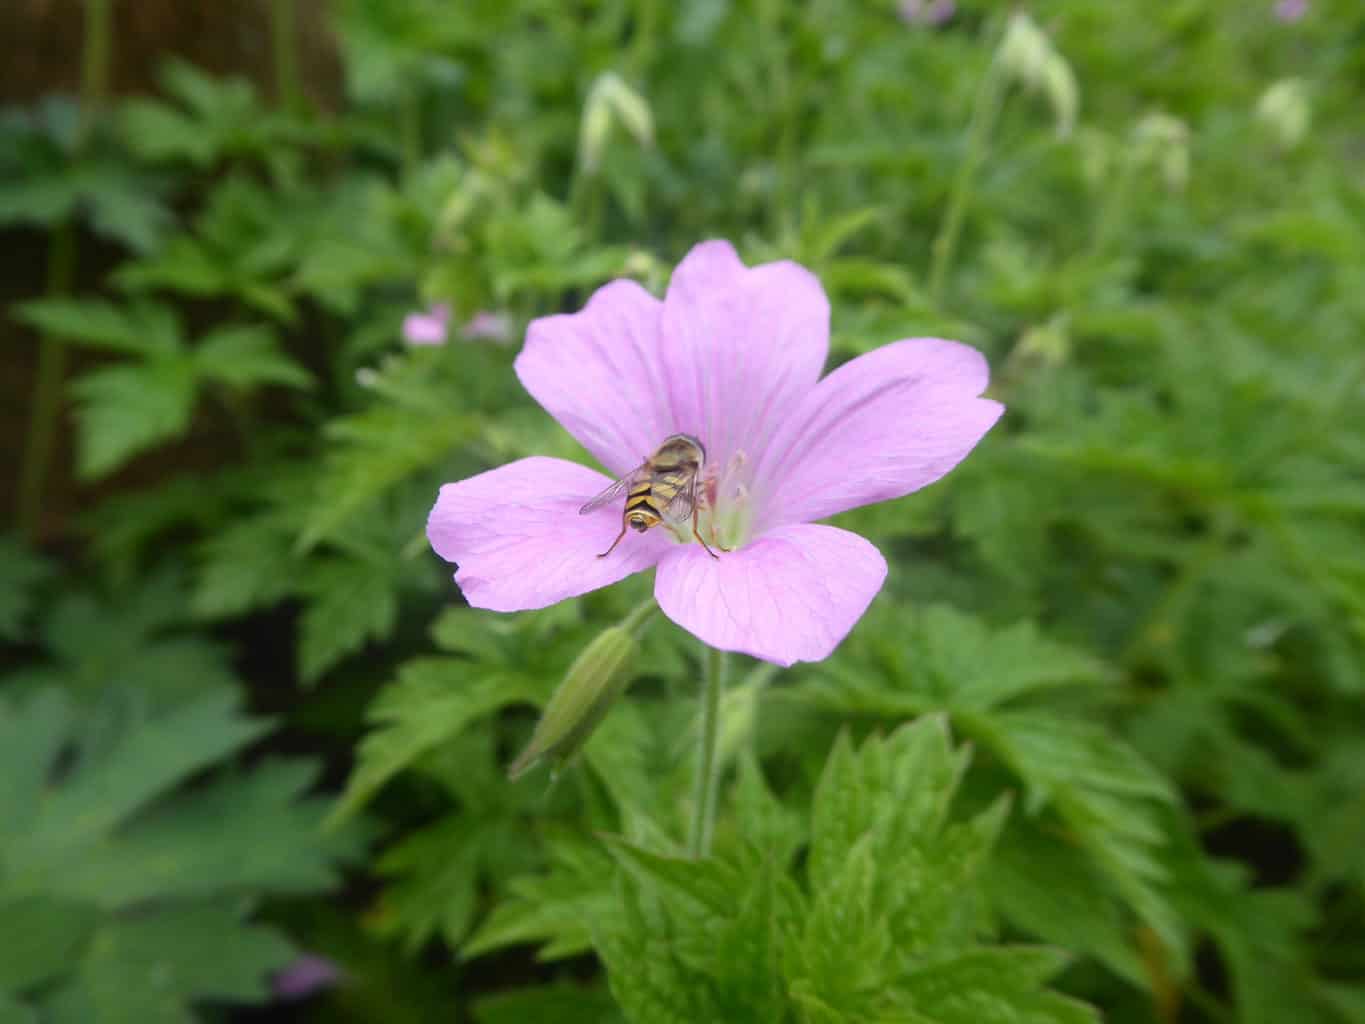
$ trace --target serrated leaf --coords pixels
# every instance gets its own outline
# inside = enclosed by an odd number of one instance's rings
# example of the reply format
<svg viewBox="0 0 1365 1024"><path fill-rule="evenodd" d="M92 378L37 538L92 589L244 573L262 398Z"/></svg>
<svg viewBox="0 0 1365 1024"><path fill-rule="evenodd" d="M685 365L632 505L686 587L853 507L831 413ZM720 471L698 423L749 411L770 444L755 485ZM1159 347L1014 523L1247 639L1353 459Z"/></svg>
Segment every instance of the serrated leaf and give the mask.
<svg viewBox="0 0 1365 1024"><path fill-rule="evenodd" d="M21 704L0 701L0 770L0 819L6 826L0 833L0 858L5 855L9 845L29 830L38 815L51 773L69 737L71 710L67 697L56 689L43 689L31 695Z"/></svg>
<svg viewBox="0 0 1365 1024"><path fill-rule="evenodd" d="M46 333L65 340L118 352L169 356L183 347L179 318L168 308L150 304L118 305L101 300L83 300L60 298L50 298L31 301L18 306L18 318Z"/></svg>
<svg viewBox="0 0 1365 1024"><path fill-rule="evenodd" d="M428 658L411 661L401 667L398 680L384 689L366 714L371 730L357 748L356 766L330 819L335 822L356 813L390 779L433 748L460 733L471 722L509 704L528 701L541 696L537 689L514 675L491 673L467 662L448 658Z"/></svg>
<svg viewBox="0 0 1365 1024"><path fill-rule="evenodd" d="M134 366L121 366L87 372L71 387L78 403L79 441L78 473L86 480L103 476L136 455L156 445L182 436L188 428L195 399L195 381L191 364L187 360L165 358Z"/></svg>
<svg viewBox="0 0 1365 1024"><path fill-rule="evenodd" d="M28 879L31 887L39 877L48 886L60 874L62 862L83 857L83 845L100 839L129 816L197 771L261 735L268 727L264 722L242 719L237 712L238 698L230 691L212 692L154 719L124 738L97 760L79 763L62 787L42 802L40 811L30 830L16 840L8 860L14 876ZM2 751L6 761L23 751Z"/></svg>
<svg viewBox="0 0 1365 1024"><path fill-rule="evenodd" d="M264 725L240 718L232 691L213 693L177 710L148 717L130 703L121 713L108 702L81 721L60 694L44 689L20 706L0 700L0 779L17 812L0 817L0 906L8 927L2 931L0 985L32 1001L46 1020L184 1021L192 1004L205 999L262 1001L269 971L284 965L292 950L278 935L243 920L260 893L314 891L333 882L333 864L356 853L358 834L324 840L319 830L323 802L300 797L317 776L313 766L270 761L250 772L228 773L164 800L168 792L261 733Z"/></svg>
<svg viewBox="0 0 1365 1024"><path fill-rule="evenodd" d="M0 994L9 993L20 994L66 974L72 961L76 959L101 916L91 904L46 896L34 895L6 900L0 897L0 914L5 922L5 928L0 930Z"/></svg>
<svg viewBox="0 0 1365 1024"><path fill-rule="evenodd" d="M63 893L109 910L133 907L151 900L173 898L207 898L231 892L306 893L325 889L336 883L335 863L355 853L358 835L354 830L320 842L319 824L327 802L304 797L318 774L314 766L301 762L267 761L248 774L226 774L200 789L164 804L105 841L83 858L80 871L59 882Z"/></svg>
<svg viewBox="0 0 1365 1024"><path fill-rule="evenodd" d="M475 1024L524 1024L535 1021L553 1022L557 1024L624 1024L624 1020L611 997L603 988L566 982L525 988L483 997L475 1002L472 1010Z"/></svg>
<svg viewBox="0 0 1365 1024"><path fill-rule="evenodd" d="M1083 1003L1039 987L1065 964L1066 956L1059 951L1034 948L1002 947L952 954L917 964L902 980L906 1001L918 1016L935 1024L1045 1024L1099 1024L1099 1012Z"/></svg>
<svg viewBox="0 0 1365 1024"><path fill-rule="evenodd" d="M467 959L517 944L539 944L538 959L549 961L578 955L591 948L592 929L620 912L612 877L613 859L599 844L565 836L551 837L545 846L549 869L546 873L513 878L507 886L507 898L497 905L464 944L460 952Z"/></svg>
<svg viewBox="0 0 1365 1024"><path fill-rule="evenodd" d="M294 953L293 947L273 929L245 923L239 908L213 904L174 908L149 917L113 920L97 931L76 970L72 987L58 994L45 1008L57 1024L98 1020L118 1024L181 1024L188 1019L190 1003L208 999L250 1003L267 1001L269 973L286 965Z"/></svg>
<svg viewBox="0 0 1365 1024"><path fill-rule="evenodd" d="M15 641L20 639L24 633L35 596L33 592L53 574L52 564L31 550L16 537L0 535L0 639Z"/></svg>
<svg viewBox="0 0 1365 1024"><path fill-rule="evenodd" d="M239 388L263 384L272 384L301 388L309 387L313 382L312 377L300 366L278 350L273 332L261 326L221 327L204 336L194 351L194 362L199 376Z"/></svg>
<svg viewBox="0 0 1365 1024"><path fill-rule="evenodd" d="M986 887L992 901L1009 922L1026 933L1066 949L1083 950L1135 985L1145 985L1148 979L1128 933L1129 925L1120 903L1100 871L1080 849L1032 821L1015 819L999 842L985 872Z"/></svg>
<svg viewBox="0 0 1365 1024"><path fill-rule="evenodd" d="M333 559L311 570L305 586L311 600L300 621L298 657L298 670L304 683L312 683L344 656L360 649L367 641L387 638L395 624L398 610L393 571L389 565L377 565L365 560Z"/></svg>

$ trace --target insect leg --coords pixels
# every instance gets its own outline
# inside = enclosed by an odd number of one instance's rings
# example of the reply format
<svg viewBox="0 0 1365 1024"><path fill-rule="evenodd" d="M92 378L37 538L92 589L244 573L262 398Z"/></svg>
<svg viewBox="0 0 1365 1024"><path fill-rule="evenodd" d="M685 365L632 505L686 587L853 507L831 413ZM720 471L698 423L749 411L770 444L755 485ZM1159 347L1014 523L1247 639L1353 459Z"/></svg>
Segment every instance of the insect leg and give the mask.
<svg viewBox="0 0 1365 1024"><path fill-rule="evenodd" d="M697 540L712 558L718 560L718 556L707 544L698 531L698 509L694 506L692 517L692 532Z"/></svg>
<svg viewBox="0 0 1365 1024"><path fill-rule="evenodd" d="M627 528L624 518L620 532L607 550L597 555L598 558L603 558L611 553L625 535Z"/></svg>

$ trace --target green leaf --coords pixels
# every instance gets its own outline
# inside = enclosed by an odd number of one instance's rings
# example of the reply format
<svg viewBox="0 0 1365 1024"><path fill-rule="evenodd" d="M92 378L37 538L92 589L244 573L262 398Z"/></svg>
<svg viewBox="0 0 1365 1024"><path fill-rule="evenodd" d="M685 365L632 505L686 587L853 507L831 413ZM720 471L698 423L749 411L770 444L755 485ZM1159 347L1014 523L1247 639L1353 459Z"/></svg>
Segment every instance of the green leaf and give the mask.
<svg viewBox="0 0 1365 1024"><path fill-rule="evenodd" d="M179 574L173 571L143 577L137 586L116 587L108 595L74 591L51 605L43 619L42 641L51 661L24 670L11 677L36 685L61 685L83 702L136 689L142 699L167 707L210 689L235 685L237 678L230 666L230 654L224 645L203 635L184 632L187 624L186 592Z"/></svg>
<svg viewBox="0 0 1365 1024"><path fill-rule="evenodd" d="M213 693L173 711L146 716L133 704L118 705L108 697L82 721L58 691L38 690L24 705L0 701L0 907L7 925L0 937L0 991L19 994L41 1009L43 1020L188 1020L189 1005L207 999L263 1002L267 973L285 964L292 948L273 932L244 921L260 894L314 892L335 882L335 864L358 853L358 833L325 839L319 830L324 801L303 797L318 775L308 764L268 761L249 771L221 773L194 787L184 783L261 733L264 725L240 718L232 691Z"/></svg>
<svg viewBox="0 0 1365 1024"><path fill-rule="evenodd" d="M554 1022L558 1024L624 1024L624 1020L610 996L603 988L566 982L518 989L481 998L472 1006L475 1024L523 1024L534 1021Z"/></svg>
<svg viewBox="0 0 1365 1024"><path fill-rule="evenodd" d="M169 909L148 917L112 920L96 932L76 970L71 987L59 993L45 1008L57 1024L96 1020L120 1024L181 1024L189 1018L189 1004L206 999L260 1004L268 1000L268 974L285 966L293 955L293 947L272 929L246 924L239 907L210 904Z"/></svg>
<svg viewBox="0 0 1365 1024"><path fill-rule="evenodd" d="M1098 867L1076 845L1055 834L1041 822L1015 817L998 843L984 875L990 901L1014 927L1060 947L1092 955L1134 985L1145 986L1149 981L1130 937L1130 924L1123 912L1122 905Z"/></svg>
<svg viewBox="0 0 1365 1024"><path fill-rule="evenodd" d="M255 385L272 384L305 389L313 384L312 377L295 362L278 351L274 333L267 328L256 326L236 326L216 329L203 337L194 352L196 371L200 377L220 382L236 388L245 388Z"/></svg>
<svg viewBox="0 0 1365 1024"><path fill-rule="evenodd" d="M39 1018L37 1012L15 1001L10 997L0 990L0 1024L39 1024Z"/></svg>
<svg viewBox="0 0 1365 1024"><path fill-rule="evenodd" d="M902 980L906 1001L921 1018L940 1024L982 1024L986 1022L1029 1024L1096 1024L1101 1018L1096 1010L1077 1001L1038 987L1065 965L1065 955L1057 951L1032 948L1004 947L951 954L917 964Z"/></svg>
<svg viewBox="0 0 1365 1024"><path fill-rule="evenodd" d="M385 640L392 632L397 616L397 598L393 584L393 571L390 566L361 559L331 559L310 571L305 588L311 600L300 622L298 665L300 675L305 683L312 683L340 659L358 650L369 640Z"/></svg>
<svg viewBox="0 0 1365 1024"><path fill-rule="evenodd" d="M0 820L5 826L0 833L0 860L6 856L8 846L27 833L37 819L50 776L67 741L71 722L71 708L67 697L58 690L46 689L32 694L21 704L0 701L0 773Z"/></svg>
<svg viewBox="0 0 1365 1024"><path fill-rule="evenodd" d="M53 574L53 568L49 562L23 544L17 537L0 535L0 639L17 641L24 635L35 596L33 592Z"/></svg>
<svg viewBox="0 0 1365 1024"><path fill-rule="evenodd" d="M514 945L540 943L537 956L546 961L579 955L591 948L593 923L620 912L612 880L613 863L610 855L595 842L551 835L546 842L546 855L550 868L542 874L515 876L506 887L506 897L497 904L460 949L466 959Z"/></svg>
<svg viewBox="0 0 1365 1024"><path fill-rule="evenodd" d="M88 904L45 896L30 896L7 900L0 899L0 911L6 926L0 932L0 994L20 994L67 974L72 962L78 958L99 917L94 907Z"/></svg>
<svg viewBox="0 0 1365 1024"><path fill-rule="evenodd" d="M844 735L834 746L816 793L805 887L780 858L752 855L762 847L741 835L733 851L698 860L666 856L618 839L609 844L622 869L615 912L594 920L593 936L614 994L631 1020L901 1020L918 1022L1045 1021L1071 1024L1098 1019L1091 1009L1047 990L1043 984L1066 960L1061 953L1034 948L988 945L980 876L1008 806L1003 802L963 822L951 819L950 807L966 758L953 750L942 718L925 718L884 739L874 736L856 750Z"/></svg>
<svg viewBox="0 0 1365 1024"><path fill-rule="evenodd" d="M158 444L181 437L188 429L195 399L195 383L192 367L185 359L158 359L139 366L122 366L88 372L72 386L78 404L79 442L78 472L84 479L93 479L113 471L134 456Z"/></svg>
<svg viewBox="0 0 1365 1024"><path fill-rule="evenodd" d="M307 893L325 890L336 883L334 863L355 853L358 834L354 829L320 843L319 826L327 801L303 798L317 777L315 767L303 762L267 761L248 774L224 774L205 787L165 803L104 841L83 860L81 870L59 883L63 892L110 910L134 907L155 899L208 897L233 892Z"/></svg>
<svg viewBox="0 0 1365 1024"><path fill-rule="evenodd" d="M148 722L91 761L79 762L59 791L48 796L31 828L15 840L10 852L10 864L15 876L31 875L45 880L44 885L55 884L65 862L84 857L84 844L99 841L131 815L194 773L261 735L268 727L264 722L243 720L237 713L238 697L228 690L208 694ZM5 749L5 775L19 767L9 762L24 750Z"/></svg>
<svg viewBox="0 0 1365 1024"><path fill-rule="evenodd" d="M532 701L540 697L539 688L530 686L521 678L506 674L491 674L465 661L449 658L425 658L408 662L401 668L398 680L383 689L366 714L372 729L357 748L356 766L330 819L334 822L353 814L393 777L428 752L462 732L472 722L510 704Z"/></svg>
<svg viewBox="0 0 1365 1024"><path fill-rule="evenodd" d="M155 305L115 305L106 301L51 298L28 301L18 307L18 318L39 330L64 340L123 353L168 356L181 351L183 344L179 319L169 308Z"/></svg>

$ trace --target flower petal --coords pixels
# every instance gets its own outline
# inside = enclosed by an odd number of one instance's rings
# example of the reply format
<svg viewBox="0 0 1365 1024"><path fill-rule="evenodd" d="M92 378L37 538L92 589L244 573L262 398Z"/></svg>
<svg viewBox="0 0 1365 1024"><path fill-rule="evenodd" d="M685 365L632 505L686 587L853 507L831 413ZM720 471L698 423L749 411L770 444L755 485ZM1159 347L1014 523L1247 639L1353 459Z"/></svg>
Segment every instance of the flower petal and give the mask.
<svg viewBox="0 0 1365 1024"><path fill-rule="evenodd" d="M667 395L668 381L660 359L659 324L662 304L633 281L618 279L597 290L581 312L535 319L528 327L525 345L514 363L517 375L529 393L607 468L619 477L639 465L670 434L676 432Z"/></svg>
<svg viewBox="0 0 1365 1024"><path fill-rule="evenodd" d="M695 246L675 271L666 294L661 325L663 364L669 384L673 429L700 438L713 465L724 465L735 452L743 449L751 456L762 449L792 405L816 385L828 354L829 305L820 283L807 269L787 261L746 268L727 241L710 241Z"/></svg>
<svg viewBox="0 0 1365 1024"><path fill-rule="evenodd" d="M530 457L442 487L428 520L427 535L437 554L458 566L455 578L470 606L500 611L537 609L602 587L655 564L674 544L662 529L643 534L629 533L609 557L599 558L621 530L621 515L608 507L580 516L577 509L611 483L610 479L581 465L553 458Z"/></svg>
<svg viewBox="0 0 1365 1024"><path fill-rule="evenodd" d="M762 503L756 520L760 529L778 524L816 520L852 508L909 494L939 479L965 457L1005 410L1001 403L978 397L988 383L989 368L981 354L969 346L941 339L921 338L897 342L856 358L825 377L787 419L754 469L753 491Z"/></svg>
<svg viewBox="0 0 1365 1024"><path fill-rule="evenodd" d="M714 648L741 652L785 666L798 661L819 661L829 655L859 619L881 587L888 568L879 550L861 536L835 527L807 524L784 526L764 534L741 549L714 559L698 546L691 545L668 552L658 566L655 597L666 616Z"/></svg>

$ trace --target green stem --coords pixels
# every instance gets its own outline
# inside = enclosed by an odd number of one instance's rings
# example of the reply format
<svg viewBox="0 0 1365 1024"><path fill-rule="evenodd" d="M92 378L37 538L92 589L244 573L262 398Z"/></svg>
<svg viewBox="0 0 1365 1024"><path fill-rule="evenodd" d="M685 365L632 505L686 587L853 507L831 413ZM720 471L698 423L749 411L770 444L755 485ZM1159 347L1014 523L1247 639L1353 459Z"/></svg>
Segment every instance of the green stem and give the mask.
<svg viewBox="0 0 1365 1024"><path fill-rule="evenodd" d="M287 111L296 111L298 104L298 80L296 54L296 13L295 0L274 0L269 6L275 78L276 100L279 107Z"/></svg>
<svg viewBox="0 0 1365 1024"><path fill-rule="evenodd" d="M700 742L694 788L693 817L689 838L689 850L694 859L709 855L715 818L719 777L719 760L717 756L721 704L727 661L725 652L706 647L704 657L704 671L700 731Z"/></svg>
<svg viewBox="0 0 1365 1024"><path fill-rule="evenodd" d="M1128 152L1121 155L1122 165L1117 179L1106 196L1097 218L1086 256L1087 263L1097 261L1104 255L1115 232L1125 220L1137 169L1137 162Z"/></svg>
<svg viewBox="0 0 1365 1024"><path fill-rule="evenodd" d="M658 609L658 604L654 598L650 597L630 612L619 624L620 628L632 633L639 629Z"/></svg>
<svg viewBox="0 0 1365 1024"><path fill-rule="evenodd" d="M17 524L22 535L32 542L37 540L44 488L48 474L60 411L66 366L66 348L62 339L46 334L40 340L38 365L18 491ZM112 0L85 0L82 55L80 121L75 149L77 154L87 144L107 92L112 45ZM46 294L56 297L70 292L74 284L77 260L75 223L68 221L55 229L49 239Z"/></svg>
<svg viewBox="0 0 1365 1024"><path fill-rule="evenodd" d="M79 144L83 145L93 127L94 121L106 95L109 72L112 37L111 25L112 0L86 0L83 39Z"/></svg>
<svg viewBox="0 0 1365 1024"><path fill-rule="evenodd" d="M62 401L62 391L66 362L66 346L60 338L45 334L40 340L39 359L18 493L17 519L20 533L32 543L38 540L43 492L50 463ZM73 285L76 263L76 235L74 224L68 221L53 231L49 247L46 292L52 296L68 293Z"/></svg>
<svg viewBox="0 0 1365 1024"><path fill-rule="evenodd" d="M630 77L639 83L644 80L647 69L653 58L659 18L658 0L640 0L636 7L636 23L629 57L626 66Z"/></svg>
<svg viewBox="0 0 1365 1024"><path fill-rule="evenodd" d="M420 98L415 87L404 92L400 105L399 113L403 166L405 174L412 174L420 164L422 155L422 123Z"/></svg>
<svg viewBox="0 0 1365 1024"><path fill-rule="evenodd" d="M941 305L946 279L952 264L977 170L984 161L990 133L998 117L1005 96L1004 79L996 47L975 97L968 133L967 148L952 185L947 208L938 233L932 244L929 294L935 305Z"/></svg>

